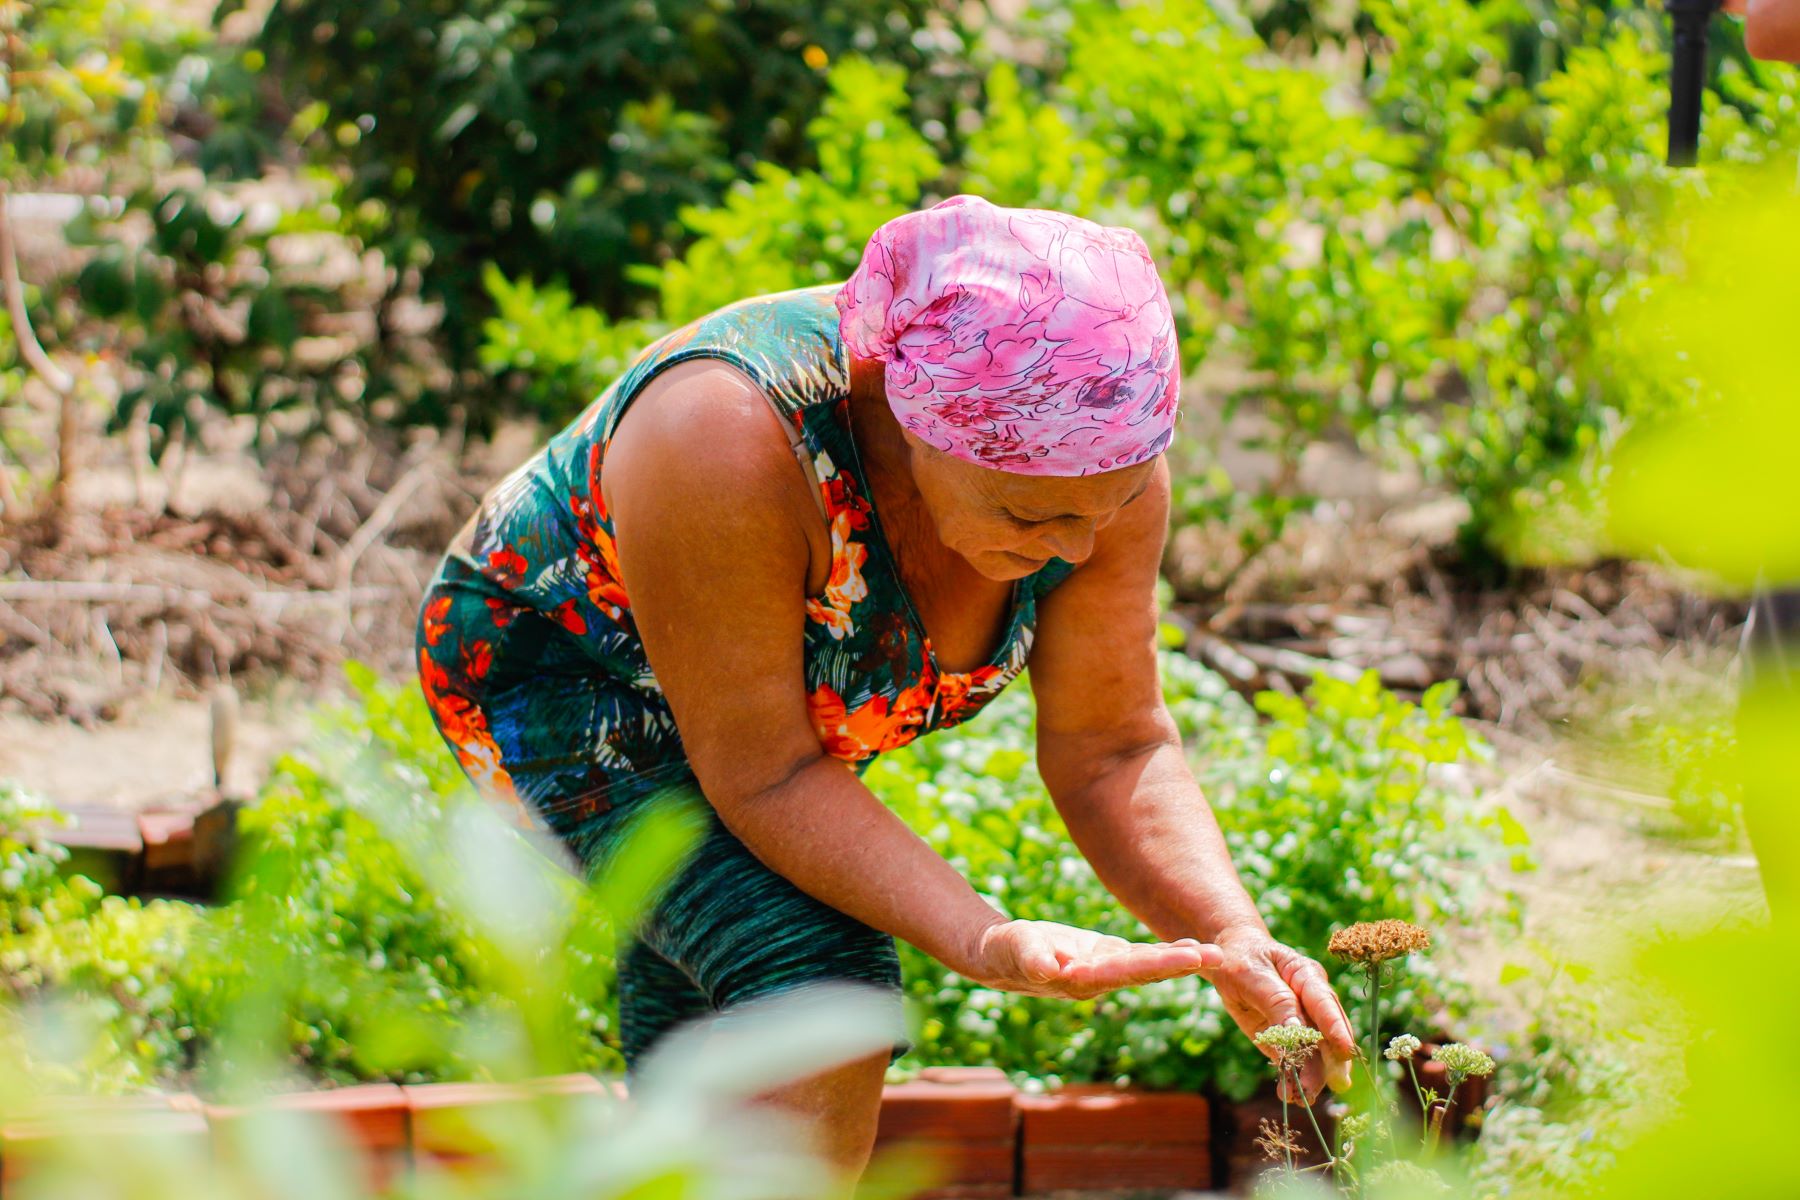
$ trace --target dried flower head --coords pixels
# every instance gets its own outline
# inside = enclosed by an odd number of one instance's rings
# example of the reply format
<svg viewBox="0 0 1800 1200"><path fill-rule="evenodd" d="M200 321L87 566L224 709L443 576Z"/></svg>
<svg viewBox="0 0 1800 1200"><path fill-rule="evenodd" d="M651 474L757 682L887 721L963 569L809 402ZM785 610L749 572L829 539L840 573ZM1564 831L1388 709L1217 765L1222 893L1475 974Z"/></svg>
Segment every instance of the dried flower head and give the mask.
<svg viewBox="0 0 1800 1200"><path fill-rule="evenodd" d="M1255 1140L1255 1144L1269 1160L1279 1160L1288 1156L1302 1153L1302 1149L1298 1142L1296 1132L1265 1118L1259 1122L1259 1135Z"/></svg>
<svg viewBox="0 0 1800 1200"><path fill-rule="evenodd" d="M1421 1048L1422 1043L1415 1035L1403 1034L1392 1039L1384 1052L1384 1057L1391 1061L1400 1061L1412 1058Z"/></svg>
<svg viewBox="0 0 1800 1200"><path fill-rule="evenodd" d="M1452 1189L1448 1182L1434 1172L1410 1162L1395 1160L1376 1168L1368 1175L1368 1184L1373 1190L1393 1189L1397 1194L1411 1196L1434 1195L1449 1195Z"/></svg>
<svg viewBox="0 0 1800 1200"><path fill-rule="evenodd" d="M1453 1043L1440 1046L1432 1055L1433 1060L1444 1065L1450 1076L1453 1085L1467 1077L1484 1077L1492 1074L1496 1066L1495 1061L1485 1053L1467 1044Z"/></svg>
<svg viewBox="0 0 1800 1200"><path fill-rule="evenodd" d="M1400 920L1388 919L1375 922L1354 924L1334 933L1328 943L1328 952L1344 961L1375 964L1427 949L1431 946L1431 935L1422 928Z"/></svg>
<svg viewBox="0 0 1800 1200"><path fill-rule="evenodd" d="M1255 1043L1263 1048L1275 1050L1281 1057L1284 1065L1294 1065L1305 1061L1312 1053L1324 1036L1318 1029L1295 1023L1267 1027L1255 1036Z"/></svg>

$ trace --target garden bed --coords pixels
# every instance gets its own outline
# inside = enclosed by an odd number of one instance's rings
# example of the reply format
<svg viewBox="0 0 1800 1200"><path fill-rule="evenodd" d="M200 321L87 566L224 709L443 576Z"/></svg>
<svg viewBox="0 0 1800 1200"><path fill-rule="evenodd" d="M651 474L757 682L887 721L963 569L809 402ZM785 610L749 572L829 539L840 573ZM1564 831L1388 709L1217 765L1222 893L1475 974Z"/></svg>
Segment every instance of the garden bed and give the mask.
<svg viewBox="0 0 1800 1200"><path fill-rule="evenodd" d="M918 1078L884 1088L876 1153L902 1148L925 1159L936 1181L926 1200L971 1200L1074 1191L1164 1192L1245 1189L1267 1164L1251 1145L1257 1122L1275 1102L1267 1095L1239 1104L1188 1093L1082 1086L1041 1093L1020 1090L995 1068L928 1068ZM253 1104L214 1104L184 1093L57 1101L34 1116L0 1124L0 1198L27 1178L53 1139L92 1138L95 1152L119 1141L180 1139L209 1145L212 1156L230 1155L245 1123L259 1107L326 1118L343 1144L355 1151L362 1176L376 1189L399 1185L414 1170L442 1169L473 1177L495 1169L501 1149L496 1136L508 1110L530 1103L549 1105L630 1101L624 1084L585 1073L514 1083L370 1084L273 1096Z"/></svg>

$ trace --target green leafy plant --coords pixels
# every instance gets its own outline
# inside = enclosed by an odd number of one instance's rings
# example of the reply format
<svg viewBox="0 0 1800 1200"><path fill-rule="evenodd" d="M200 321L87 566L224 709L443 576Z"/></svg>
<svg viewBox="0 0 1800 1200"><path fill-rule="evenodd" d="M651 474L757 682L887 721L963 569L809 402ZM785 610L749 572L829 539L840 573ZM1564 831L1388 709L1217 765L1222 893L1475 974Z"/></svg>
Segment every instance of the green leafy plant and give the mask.
<svg viewBox="0 0 1800 1200"><path fill-rule="evenodd" d="M943 165L930 145L913 127L905 74L899 69L852 56L831 68L828 95L805 131L819 161L818 170L794 172L768 161L756 165L753 179L733 185L718 208L691 206L681 210L681 221L696 238L679 260L657 266L639 265L627 272L635 281L656 287L662 320L677 325L747 296L845 279L859 260L866 239L880 224L916 206L925 183L942 173Z"/></svg>
<svg viewBox="0 0 1800 1200"><path fill-rule="evenodd" d="M271 245L281 231L277 219L260 220L249 207L222 191L151 188L134 192L125 208L131 219L148 222L151 238L139 248L120 233L120 223L83 218L71 230L71 241L95 249L75 277L75 291L87 316L110 324L135 368L120 396L111 427L116 431L142 421L154 432L153 449L192 437L204 411L265 421L278 412L297 410L316 416L333 408L348 357L303 356L298 345L320 316L338 308L338 296L297 273L282 269Z"/></svg>
<svg viewBox="0 0 1800 1200"><path fill-rule="evenodd" d="M98 1141L91 1111L44 1099L88 1078L107 1048L91 1039L80 1001L97 986L128 991L133 977L114 972L36 1007L0 1005L0 1121L33 1121L41 1129L28 1162L9 1162L8 1193L34 1200L76 1194L113 1200L172 1200L195 1193L224 1198L296 1195L359 1198L395 1195L374 1162L322 1117L262 1107L257 1101L294 1085L286 1034L324 987L343 992L339 1005L357 1005L358 1035L370 1045L435 1041L438 1053L494 1079L524 1080L571 1069L563 997L582 980L569 971L569 944L627 930L691 845L689 822L653 813L632 833L627 877L587 887L534 854L499 817L478 803L429 811L420 825L416 798L390 789L404 777L432 798L439 765L385 763L366 773L346 759L327 770L365 790L357 798L381 814L395 857L358 866L393 868L436 893L429 911L441 924L464 931L455 953L476 966L488 1004L453 1024L424 1028L386 985L380 963L362 974L339 970L361 912L330 913L283 856L252 852L246 869L254 879L234 902L231 951L240 978L208 1016L217 1023L200 1051L200 1076L245 1115L210 1140L114 1126ZM409 1166L398 1190L421 1200L523 1195L569 1200L666 1194L721 1200L841 1195L840 1182L807 1150L799 1123L752 1103L764 1091L890 1046L898 1033L884 1003L859 992L823 991L764 1003L722 1038L705 1025L677 1035L644 1064L627 1107L600 1089L574 1099L524 1088L517 1101L472 1114L461 1135L480 1150L481 1170L464 1176L426 1160ZM368 747L407 746L418 728L406 709L376 700L377 717L359 735ZM341 937L318 941L284 913L307 909ZM135 955L132 947L94 944L92 965Z"/></svg>
<svg viewBox="0 0 1800 1200"><path fill-rule="evenodd" d="M622 321L646 295L630 268L667 261L694 239L679 211L717 206L734 179L758 161L796 172L812 164L805 130L825 99L827 66L855 53L896 65L917 84L927 116L945 123L968 70L961 65L964 40L955 17L914 0L837 0L821 5L768 0L726 8L702 0L649 5L619 0L591 0L549 12L524 0L437 0L424 4L306 0L269 9L255 39L295 110L315 101L329 106L313 140L322 159L344 163L351 176L346 208L374 203L373 242L390 260L422 269L427 298L443 304L447 349L459 366L474 349L479 321L490 313L480 272L491 261L509 279L552 271L576 299Z"/></svg>
<svg viewBox="0 0 1800 1200"><path fill-rule="evenodd" d="M1496 870L1528 865L1522 830L1501 814L1488 814L1436 775L1479 751L1450 709L1448 688L1415 707L1383 691L1372 675L1354 685L1318 679L1305 700L1264 695L1262 721L1215 675L1177 654L1163 656L1165 690L1240 871L1276 937L1301 947L1324 947L1346 902L1375 912L1457 926L1517 920L1516 904L1490 878ZM1266 1078L1261 1054L1238 1037L1209 987L1180 979L1074 1004L1007 995L972 986L923 956L903 949L909 992L922 1018L913 1063L989 1063L1048 1082L1126 1079L1151 1087L1181 1087L1246 1097ZM1026 697L1007 694L955 738L931 738L880 758L865 775L872 788L1001 909L1012 917L1064 921L1135 939L1145 933L1104 888L1072 843L1033 765L1031 711ZM1392 1013L1423 1027L1437 1011L1466 1012L1468 993L1447 969L1428 966L1389 994Z"/></svg>
<svg viewBox="0 0 1800 1200"><path fill-rule="evenodd" d="M483 324L482 365L518 376L531 409L553 419L565 419L586 406L644 344L673 327L744 297L841 280L851 274L868 236L883 222L916 206L925 183L944 169L928 142L913 130L905 77L899 69L852 57L831 68L828 95L806 131L820 163L819 170L793 171L769 161L756 164L754 181L740 180L716 207L686 206L679 215L693 239L680 258L656 265L640 262L627 269L631 279L657 289L656 318L613 320L596 307L575 303L571 291L560 283L537 288L528 277L509 281L495 265L486 269L486 287L499 311Z"/></svg>

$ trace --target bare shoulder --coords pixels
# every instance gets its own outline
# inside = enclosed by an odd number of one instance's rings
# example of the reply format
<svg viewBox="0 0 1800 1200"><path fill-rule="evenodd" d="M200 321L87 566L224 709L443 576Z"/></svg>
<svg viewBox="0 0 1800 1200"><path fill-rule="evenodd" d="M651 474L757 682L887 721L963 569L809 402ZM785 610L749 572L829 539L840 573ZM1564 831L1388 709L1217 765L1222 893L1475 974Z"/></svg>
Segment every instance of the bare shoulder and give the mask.
<svg viewBox="0 0 1800 1200"><path fill-rule="evenodd" d="M694 359L667 368L646 385L620 420L607 449L603 484L606 502L615 512L652 492L692 512L729 513L744 521L792 523L815 511L781 422L754 381L739 369L718 359Z"/></svg>

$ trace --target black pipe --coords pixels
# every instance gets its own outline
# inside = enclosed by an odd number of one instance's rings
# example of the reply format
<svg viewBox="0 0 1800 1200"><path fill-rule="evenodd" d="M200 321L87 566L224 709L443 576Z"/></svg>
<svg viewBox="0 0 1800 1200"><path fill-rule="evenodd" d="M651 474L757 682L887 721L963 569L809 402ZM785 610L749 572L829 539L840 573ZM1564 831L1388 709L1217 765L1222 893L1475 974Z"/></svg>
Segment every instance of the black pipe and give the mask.
<svg viewBox="0 0 1800 1200"><path fill-rule="evenodd" d="M1705 80L1708 27L1712 16L1719 6L1719 0L1665 0L1673 25L1667 160L1671 166L1691 166L1696 161L1701 121L1701 101Z"/></svg>

